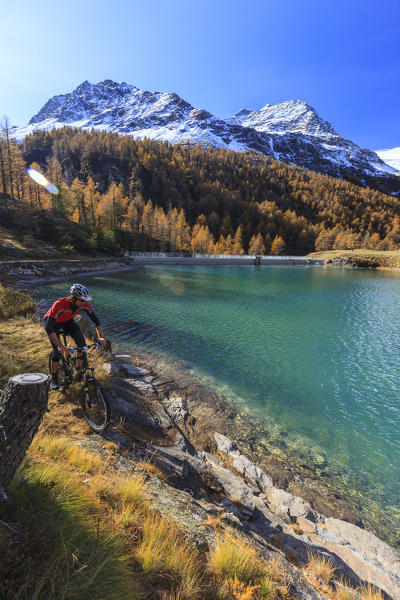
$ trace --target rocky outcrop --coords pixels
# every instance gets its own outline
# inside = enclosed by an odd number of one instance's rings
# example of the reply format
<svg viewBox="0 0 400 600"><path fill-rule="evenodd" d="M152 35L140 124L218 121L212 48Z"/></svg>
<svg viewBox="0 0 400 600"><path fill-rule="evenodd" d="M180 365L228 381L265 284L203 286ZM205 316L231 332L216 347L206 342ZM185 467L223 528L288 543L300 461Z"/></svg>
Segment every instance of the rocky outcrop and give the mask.
<svg viewBox="0 0 400 600"><path fill-rule="evenodd" d="M165 475L166 480L175 491L167 491L166 482L162 484L167 499L158 493L159 506L168 506L168 514L182 524L181 502L185 503L185 528L196 533L198 544L210 542L210 531L202 538L199 520L206 521L208 516L219 515L223 523L237 529L254 543L262 554L279 556L291 576L295 598L316 598L321 596L303 579L301 570L289 564L285 557L289 557L300 566L306 563L308 551L316 551L330 557L336 566L338 575L344 576L355 584L368 582L378 587L394 600L400 599L400 553L369 532L355 525L333 517L326 517L304 499L274 485L272 477L238 448L240 439L234 441L214 428L217 420L208 422L215 445L208 441L208 450L197 447L195 434L188 436L186 432L196 430L196 418L191 413L177 382L167 382L150 367L132 363L128 354L116 354L104 365L104 369L113 376L110 396L113 416L119 421L118 433L111 428L106 436L130 450L125 460L152 461ZM132 439L136 444L132 450Z"/></svg>

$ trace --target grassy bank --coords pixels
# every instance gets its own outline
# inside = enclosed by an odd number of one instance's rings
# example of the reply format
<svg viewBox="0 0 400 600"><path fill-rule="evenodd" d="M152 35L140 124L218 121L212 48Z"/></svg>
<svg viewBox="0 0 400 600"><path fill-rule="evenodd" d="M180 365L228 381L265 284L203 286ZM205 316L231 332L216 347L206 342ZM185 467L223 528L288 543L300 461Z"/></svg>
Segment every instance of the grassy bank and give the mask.
<svg viewBox="0 0 400 600"><path fill-rule="evenodd" d="M367 268L400 268L400 251L382 251L366 249L358 249L354 250L335 250L315 252L308 255L311 259L324 260L328 264L337 259L345 257L349 259L356 266Z"/></svg>

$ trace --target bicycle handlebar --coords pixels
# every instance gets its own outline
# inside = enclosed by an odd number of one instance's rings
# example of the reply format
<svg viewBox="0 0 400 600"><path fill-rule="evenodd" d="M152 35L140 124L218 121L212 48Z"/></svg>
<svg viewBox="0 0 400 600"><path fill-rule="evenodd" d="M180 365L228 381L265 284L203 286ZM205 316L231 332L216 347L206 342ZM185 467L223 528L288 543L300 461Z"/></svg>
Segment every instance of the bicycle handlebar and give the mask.
<svg viewBox="0 0 400 600"><path fill-rule="evenodd" d="M72 354L76 352L85 351L86 351L92 348L97 348L101 346L102 345L98 342L94 342L96 343L90 345L86 345L82 347L68 348L69 352Z"/></svg>

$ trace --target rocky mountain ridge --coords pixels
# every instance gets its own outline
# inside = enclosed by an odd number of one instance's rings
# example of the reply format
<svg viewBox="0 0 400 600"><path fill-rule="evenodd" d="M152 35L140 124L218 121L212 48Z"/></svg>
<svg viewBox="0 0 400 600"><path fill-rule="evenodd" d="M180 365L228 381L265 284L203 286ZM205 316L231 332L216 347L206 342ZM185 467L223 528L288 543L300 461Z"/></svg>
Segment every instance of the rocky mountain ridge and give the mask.
<svg viewBox="0 0 400 600"><path fill-rule="evenodd" d="M51 129L67 126L113 131L130 135L136 139L148 138L171 142L210 145L240 151L255 151L289 164L301 166L318 172L345 179L354 176L361 180L372 177L388 177L396 173L396 169L382 161L375 152L361 147L337 134L331 124L321 118L312 107L302 100L293 100L265 106L258 111L243 109L229 119L219 119L206 110L196 108L174 93L150 92L141 90L132 85L106 80L95 85L85 81L69 94L53 96L26 126L13 129L13 138L20 140L37 129Z"/></svg>

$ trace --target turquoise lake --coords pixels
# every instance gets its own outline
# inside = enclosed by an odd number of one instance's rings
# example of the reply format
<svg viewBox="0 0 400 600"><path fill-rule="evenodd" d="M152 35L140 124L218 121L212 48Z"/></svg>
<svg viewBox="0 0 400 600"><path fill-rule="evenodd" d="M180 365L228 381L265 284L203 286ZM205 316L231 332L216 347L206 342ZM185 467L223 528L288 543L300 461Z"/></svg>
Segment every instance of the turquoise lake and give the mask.
<svg viewBox="0 0 400 600"><path fill-rule="evenodd" d="M78 279L89 286L94 299L92 303L104 326L105 335L113 322L123 319L138 321L140 325L127 326L125 331L111 336L121 347L160 352L194 370L233 401L261 420L275 423L299 451L306 449L323 458L337 473L342 471L348 488L364 489L370 502L389 514L391 522L400 525L400 277L391 272L310 267L222 266L157 266L138 270ZM32 292L37 299L49 299L48 303L69 293L69 282L52 284Z"/></svg>

